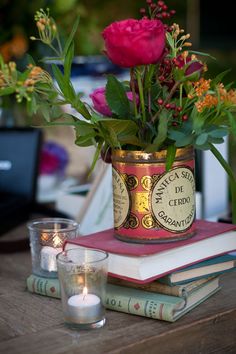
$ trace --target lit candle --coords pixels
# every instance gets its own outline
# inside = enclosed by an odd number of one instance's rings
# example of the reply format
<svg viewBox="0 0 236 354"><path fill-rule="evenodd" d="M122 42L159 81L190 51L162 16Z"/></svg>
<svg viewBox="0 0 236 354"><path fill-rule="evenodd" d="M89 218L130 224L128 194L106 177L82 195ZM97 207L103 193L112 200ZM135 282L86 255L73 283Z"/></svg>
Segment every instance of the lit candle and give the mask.
<svg viewBox="0 0 236 354"><path fill-rule="evenodd" d="M52 271L56 272L57 270L57 264L56 257L58 253L62 252L62 248L55 248L47 246L43 246L41 250L40 257L40 264L41 268L47 271L52 272Z"/></svg>
<svg viewBox="0 0 236 354"><path fill-rule="evenodd" d="M56 272L57 270L57 264L56 257L61 251L62 253L62 241L59 235L58 234L58 229L59 229L57 224L55 224L55 228L51 238L48 233L43 233L41 236L41 240L44 241L44 244L50 244L50 246L48 245L42 247L40 255L40 265L42 269L51 272Z"/></svg>
<svg viewBox="0 0 236 354"><path fill-rule="evenodd" d="M96 295L92 294L88 294L88 290L85 286L82 294L76 295L71 296L68 300L68 311L69 319L71 322L78 323L92 323L97 321L97 320L101 318L101 313L102 307L100 298Z"/></svg>

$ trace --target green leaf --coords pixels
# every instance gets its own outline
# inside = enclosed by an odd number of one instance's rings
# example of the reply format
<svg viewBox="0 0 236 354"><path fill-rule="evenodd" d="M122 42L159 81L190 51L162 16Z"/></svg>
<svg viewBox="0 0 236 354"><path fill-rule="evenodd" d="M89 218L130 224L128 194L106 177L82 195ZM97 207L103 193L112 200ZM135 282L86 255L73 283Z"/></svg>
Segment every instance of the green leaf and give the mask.
<svg viewBox="0 0 236 354"><path fill-rule="evenodd" d="M169 145L167 148L166 164L165 168L166 166L166 171L169 171L171 168L175 159L176 151L176 146L174 145Z"/></svg>
<svg viewBox="0 0 236 354"><path fill-rule="evenodd" d="M53 73L60 89L63 94L68 101L69 104L70 102L72 106L73 104L73 102L76 101L77 97L73 87L70 81L67 77L63 75L59 68L54 64L52 64L52 67Z"/></svg>
<svg viewBox="0 0 236 354"><path fill-rule="evenodd" d="M56 64L52 64L52 68L53 74L56 80L61 91L62 92L64 93L65 83L64 77L62 73Z"/></svg>
<svg viewBox="0 0 236 354"><path fill-rule="evenodd" d="M177 81L182 82L186 80L185 73L184 75L184 71L183 69L175 68L173 71L173 76L176 82Z"/></svg>
<svg viewBox="0 0 236 354"><path fill-rule="evenodd" d="M40 106L40 110L44 118L47 122L50 122L50 117L51 119L50 114L50 110L48 105L46 104Z"/></svg>
<svg viewBox="0 0 236 354"><path fill-rule="evenodd" d="M158 151L161 146L166 139L167 138L168 124L170 113L165 110L162 110L159 119L158 132L156 137L151 145L146 148L146 151L150 152L157 151Z"/></svg>
<svg viewBox="0 0 236 354"><path fill-rule="evenodd" d="M195 143L196 144L193 144L196 149L202 150L206 151L204 150L209 150L210 149L210 145L207 141L205 144L199 145Z"/></svg>
<svg viewBox="0 0 236 354"><path fill-rule="evenodd" d="M202 56L205 56L210 58L214 60L216 60L216 58L209 54L204 52L197 51L189 50L189 54L194 54Z"/></svg>
<svg viewBox="0 0 236 354"><path fill-rule="evenodd" d="M109 106L112 112L116 114L120 117L129 117L130 113L130 107L128 99L124 88L121 82L118 81L115 76L111 75L108 75L108 77L106 87L106 99Z"/></svg>
<svg viewBox="0 0 236 354"><path fill-rule="evenodd" d="M196 144L199 145L204 145L207 141L208 137L208 133L203 133L199 135L196 140Z"/></svg>
<svg viewBox="0 0 236 354"><path fill-rule="evenodd" d="M208 140L208 142L210 142L214 144L220 144L224 143L224 139L222 138L217 138L209 137Z"/></svg>
<svg viewBox="0 0 236 354"><path fill-rule="evenodd" d="M177 141L176 140L175 146L178 147L184 147L192 144L194 140L194 136L192 135L188 136L181 137L183 138L181 139Z"/></svg>
<svg viewBox="0 0 236 354"><path fill-rule="evenodd" d="M166 37L167 41L172 49L175 47L174 42L174 40L169 32L166 32Z"/></svg>
<svg viewBox="0 0 236 354"><path fill-rule="evenodd" d="M66 80L69 81L71 76L71 69L72 61L74 57L74 43L72 42L69 47L67 53L67 54L64 61L64 75Z"/></svg>
<svg viewBox="0 0 236 354"><path fill-rule="evenodd" d="M11 94L15 92L15 89L12 87L8 87L6 88L1 88L0 91L0 96L10 95Z"/></svg>
<svg viewBox="0 0 236 354"><path fill-rule="evenodd" d="M35 66L36 64L33 58L30 54L27 53L26 56L27 63L31 64Z"/></svg>
<svg viewBox="0 0 236 354"><path fill-rule="evenodd" d="M30 114L28 115L32 115L36 113L39 107L37 103L36 99L34 95L32 95L31 100L27 101L27 106L26 104L27 110L27 112Z"/></svg>
<svg viewBox="0 0 236 354"><path fill-rule="evenodd" d="M101 152L103 144L103 143L102 139L101 141L99 141L94 155L92 163L90 170L89 175L90 176L92 172L93 171L97 161L99 159Z"/></svg>
<svg viewBox="0 0 236 354"><path fill-rule="evenodd" d="M92 124L88 123L84 121L78 120L76 119L75 123L74 121L76 128L76 134L79 136L84 136L90 134L95 130L95 126Z"/></svg>
<svg viewBox="0 0 236 354"><path fill-rule="evenodd" d="M78 28L80 19L78 16L74 24L71 32L65 44L63 51L63 57L66 58L67 54L72 42Z"/></svg>
<svg viewBox="0 0 236 354"><path fill-rule="evenodd" d="M183 132L176 130L173 129L169 131L168 136L171 140L176 141L180 140L184 138L185 138L185 134Z"/></svg>
<svg viewBox="0 0 236 354"><path fill-rule="evenodd" d="M231 70L232 69L227 69L229 70L226 70L217 75L214 79L213 78L211 84L214 88L215 85L221 82L222 82L222 80Z"/></svg>
<svg viewBox="0 0 236 354"><path fill-rule="evenodd" d="M91 134L86 135L82 136L77 136L75 142L76 145L83 147L87 147L93 145L95 135L91 133Z"/></svg>
<svg viewBox="0 0 236 354"><path fill-rule="evenodd" d="M228 130L226 129L215 129L217 130L213 130L208 133L210 137L211 136L213 138L221 138L227 135L228 134Z"/></svg>
<svg viewBox="0 0 236 354"><path fill-rule="evenodd" d="M75 101L71 102L72 107L79 113L87 120L90 120L91 118L91 116L86 106L78 97L79 96L77 96Z"/></svg>

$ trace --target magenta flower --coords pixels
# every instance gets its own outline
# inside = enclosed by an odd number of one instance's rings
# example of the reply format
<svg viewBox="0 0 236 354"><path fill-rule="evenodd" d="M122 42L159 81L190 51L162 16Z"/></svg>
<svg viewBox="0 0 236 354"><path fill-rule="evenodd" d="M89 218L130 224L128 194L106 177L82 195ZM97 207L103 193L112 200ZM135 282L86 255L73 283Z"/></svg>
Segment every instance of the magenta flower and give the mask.
<svg viewBox="0 0 236 354"><path fill-rule="evenodd" d="M94 109L101 114L105 116L112 116L112 113L107 103L105 95L106 90L105 87L101 87L94 90L92 94L90 94L90 98L92 99ZM129 101L133 102L133 96L132 92L127 92L126 94ZM136 97L136 103L139 104L139 98L137 94Z"/></svg>
<svg viewBox="0 0 236 354"><path fill-rule="evenodd" d="M137 66L157 63L161 58L165 45L165 32L163 23L159 20L153 20L145 19L137 20L133 19L123 20L124 21L115 22L106 27L102 34L105 42L106 54L113 63L119 66L128 68Z"/></svg>

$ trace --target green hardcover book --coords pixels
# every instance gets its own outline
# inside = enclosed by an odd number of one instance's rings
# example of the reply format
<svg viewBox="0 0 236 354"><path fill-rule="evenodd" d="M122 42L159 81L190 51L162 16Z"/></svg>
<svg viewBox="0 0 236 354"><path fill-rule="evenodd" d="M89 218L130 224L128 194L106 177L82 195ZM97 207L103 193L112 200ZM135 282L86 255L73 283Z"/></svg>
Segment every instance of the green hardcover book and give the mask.
<svg viewBox="0 0 236 354"><path fill-rule="evenodd" d="M183 291L181 296L173 296L131 288L111 284L107 284L107 289L105 303L106 308L117 311L171 322L175 321L208 298L220 289L219 282L219 278L217 277L206 282L199 286L194 290L187 292ZM60 298L60 285L58 279L41 278L34 275L32 275L27 278L27 287L29 291L35 293L56 298Z"/></svg>
<svg viewBox="0 0 236 354"><path fill-rule="evenodd" d="M28 291L38 294L42 295L56 298L60 298L60 287L59 280L57 279L49 278L45 278L34 275L30 275L27 279L26 282Z"/></svg>
<svg viewBox="0 0 236 354"><path fill-rule="evenodd" d="M157 293L153 293L132 288L123 287L115 285L108 284L108 289L106 297L106 306L108 309L151 318L172 322L176 321L178 319L201 303L215 293L220 289L219 282L219 278L218 277L207 282L197 290L192 292L186 297L171 296Z"/></svg>

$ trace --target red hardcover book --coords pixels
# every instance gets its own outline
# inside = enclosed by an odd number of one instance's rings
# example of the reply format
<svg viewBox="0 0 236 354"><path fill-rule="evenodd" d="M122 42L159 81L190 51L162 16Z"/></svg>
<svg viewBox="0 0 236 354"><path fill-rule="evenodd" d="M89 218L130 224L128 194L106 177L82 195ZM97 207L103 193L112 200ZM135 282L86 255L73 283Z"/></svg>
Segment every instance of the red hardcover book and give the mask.
<svg viewBox="0 0 236 354"><path fill-rule="evenodd" d="M109 260L108 271L110 275L120 278L139 283L146 283L170 273L174 271L210 258L236 250L236 226L231 224L212 222L201 220L196 221L197 233L191 238L186 240L157 244L139 244L124 242L119 240L114 237L114 230L111 229L85 236L78 237L67 241L64 246L65 250L77 247L81 247L97 249L105 251L109 253Z"/></svg>

